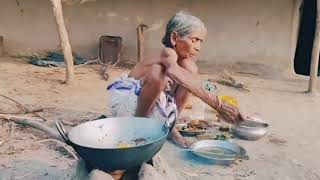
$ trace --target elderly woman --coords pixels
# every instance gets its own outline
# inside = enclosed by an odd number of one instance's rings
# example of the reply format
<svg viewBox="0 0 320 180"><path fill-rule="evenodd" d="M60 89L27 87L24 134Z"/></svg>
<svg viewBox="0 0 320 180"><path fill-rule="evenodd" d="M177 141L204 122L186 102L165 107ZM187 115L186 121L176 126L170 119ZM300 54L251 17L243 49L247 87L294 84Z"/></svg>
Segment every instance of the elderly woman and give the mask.
<svg viewBox="0 0 320 180"><path fill-rule="evenodd" d="M170 19L167 25L165 34L162 40L164 47L158 57L154 59L145 60L136 64L130 74L119 79L110 84L107 88L111 94L109 101L109 105L113 116L127 116L148 117L165 120L167 124L172 130L170 136L175 143L183 147L187 147L188 143L174 127L174 121L182 111L190 92L198 97L218 112L223 119L231 123L243 120L243 116L239 112L237 108L229 104L221 103L216 95L207 91L202 85L201 81L197 80L198 74L198 68L196 64L196 58L200 51L202 43L206 35L207 30L204 24L199 18L183 12L179 12Z"/></svg>

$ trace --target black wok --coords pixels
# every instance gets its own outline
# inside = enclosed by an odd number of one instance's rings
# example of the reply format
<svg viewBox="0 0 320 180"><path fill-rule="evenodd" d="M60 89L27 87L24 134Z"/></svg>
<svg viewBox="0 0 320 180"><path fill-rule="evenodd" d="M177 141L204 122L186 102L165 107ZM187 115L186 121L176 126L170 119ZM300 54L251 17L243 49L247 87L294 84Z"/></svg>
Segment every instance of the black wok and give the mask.
<svg viewBox="0 0 320 180"><path fill-rule="evenodd" d="M124 170L140 166L144 162L151 160L154 155L161 149L167 137L170 130L164 123L163 121L148 118L128 117L117 117L115 118L109 118L92 121L81 124L74 127L67 133L65 131L62 125L59 121L55 122L56 127L64 140L68 145L72 146L79 155L91 168L103 170Z"/></svg>

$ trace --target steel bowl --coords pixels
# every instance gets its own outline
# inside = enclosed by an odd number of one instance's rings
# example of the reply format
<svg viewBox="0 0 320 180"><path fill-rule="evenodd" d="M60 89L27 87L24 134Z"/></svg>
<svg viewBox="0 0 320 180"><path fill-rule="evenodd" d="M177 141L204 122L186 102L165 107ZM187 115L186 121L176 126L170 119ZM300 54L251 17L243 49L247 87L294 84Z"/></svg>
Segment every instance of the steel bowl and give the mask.
<svg viewBox="0 0 320 180"><path fill-rule="evenodd" d="M267 134L269 125L266 123L258 122L249 120L245 120L245 121L240 122L231 127L231 130L234 136L240 139L248 140L250 141L254 141L259 139L263 137Z"/></svg>

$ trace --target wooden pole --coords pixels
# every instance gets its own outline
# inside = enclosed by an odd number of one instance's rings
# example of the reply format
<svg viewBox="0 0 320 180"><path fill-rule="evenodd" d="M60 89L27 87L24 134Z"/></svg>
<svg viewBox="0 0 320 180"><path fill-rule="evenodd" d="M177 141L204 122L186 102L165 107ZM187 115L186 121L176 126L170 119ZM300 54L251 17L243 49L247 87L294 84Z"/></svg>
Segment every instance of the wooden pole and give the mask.
<svg viewBox="0 0 320 180"><path fill-rule="evenodd" d="M66 28L63 16L62 5L61 0L51 0L53 6L53 10L57 25L59 37L60 38L61 48L62 48L65 60L66 68L66 82L67 84L71 84L73 82L74 78L74 65L71 47L70 44Z"/></svg>
<svg viewBox="0 0 320 180"><path fill-rule="evenodd" d="M320 46L320 23L319 19L320 11L320 0L317 0L317 11L316 26L315 35L313 44L312 57L310 69L310 74L309 87L308 92L311 93L315 93L317 89L317 83L318 77L317 79L318 71L319 60Z"/></svg>
<svg viewBox="0 0 320 180"><path fill-rule="evenodd" d="M138 62L139 62L143 61L144 51L144 28L148 28L148 26L144 24L140 24L137 28L137 32L138 44Z"/></svg>
<svg viewBox="0 0 320 180"><path fill-rule="evenodd" d="M4 47L3 43L4 45L4 40L3 36L0 36L0 57L4 56L3 55L3 45Z"/></svg>
<svg viewBox="0 0 320 180"><path fill-rule="evenodd" d="M303 0L294 0L294 6L292 14L292 18L293 17L291 22L292 22L291 40L291 59L292 61L291 65L292 73L294 73L294 63L295 53L297 45L299 34L301 18L301 14L300 9L302 5Z"/></svg>

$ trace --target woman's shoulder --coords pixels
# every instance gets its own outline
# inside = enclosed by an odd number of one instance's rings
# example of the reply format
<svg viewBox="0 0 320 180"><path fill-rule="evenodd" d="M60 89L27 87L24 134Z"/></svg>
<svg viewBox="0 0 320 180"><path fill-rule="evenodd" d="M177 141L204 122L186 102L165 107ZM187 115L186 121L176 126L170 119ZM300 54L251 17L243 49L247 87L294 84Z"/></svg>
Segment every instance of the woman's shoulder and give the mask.
<svg viewBox="0 0 320 180"><path fill-rule="evenodd" d="M161 53L160 58L168 58L177 59L178 57L176 51L174 49L165 47L165 48L162 49Z"/></svg>
<svg viewBox="0 0 320 180"><path fill-rule="evenodd" d="M161 68L161 61L159 57L157 58L144 58L144 60L140 62L137 63L132 70L130 74L130 76L134 76L136 78L140 78L140 77L145 75L146 74L152 69L157 68Z"/></svg>
<svg viewBox="0 0 320 180"><path fill-rule="evenodd" d="M176 62L178 57L177 56L176 51L171 48L163 48L160 52L160 57L159 55L150 57L145 57L143 61L137 63L135 67L135 69L139 69L139 70L143 69L147 69L151 67L157 67L162 66L166 64L165 62L167 61L171 63Z"/></svg>

